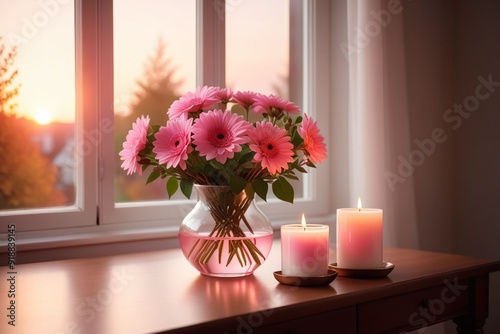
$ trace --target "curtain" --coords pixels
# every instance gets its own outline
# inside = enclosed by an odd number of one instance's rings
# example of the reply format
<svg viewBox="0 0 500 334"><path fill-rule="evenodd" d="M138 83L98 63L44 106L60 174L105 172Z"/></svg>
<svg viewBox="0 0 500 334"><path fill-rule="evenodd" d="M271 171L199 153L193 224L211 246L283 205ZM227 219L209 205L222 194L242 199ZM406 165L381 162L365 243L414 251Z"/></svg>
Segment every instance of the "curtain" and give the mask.
<svg viewBox="0 0 500 334"><path fill-rule="evenodd" d="M459 253L487 257L495 257L484 231L494 231L495 213L483 198L490 188L494 190L496 166L490 152L494 141L491 128L496 115L498 96L483 102L475 115L463 120L464 125L454 130L445 117L453 108L474 96L479 77L498 74L498 43L493 42L498 36L498 2L492 1L451 1L346 0L332 2L332 104L335 111L333 119L332 160L340 176L335 178L334 199L341 205L355 206L359 195L365 207L378 207L384 209L384 245ZM425 333L443 333L443 324L425 330ZM444 324L448 333L455 332L453 324ZM492 318L486 324L494 327L499 323ZM435 133L443 133L432 143Z"/></svg>
<svg viewBox="0 0 500 334"><path fill-rule="evenodd" d="M419 248L419 240L414 182L410 166L403 163L404 157L403 153L411 151L410 113L408 105L402 7L391 7L388 1L349 0L347 4L347 28L348 48L343 52L348 64L348 105L349 181L350 207L355 206L358 195L366 207L375 207L384 209L384 245L408 248ZM430 333L443 333L443 324L426 329Z"/></svg>
<svg viewBox="0 0 500 334"><path fill-rule="evenodd" d="M349 84L348 107L349 182L350 206L355 206L359 196L364 207L375 207L384 209L384 245L411 248L419 248L419 243L413 181L411 177L411 166L405 164L400 157L401 153L410 151L411 142L408 105L407 101L404 51L402 7L395 6L395 1L378 1L350 0L347 4L347 43L340 47L348 64L348 80Z"/></svg>
<svg viewBox="0 0 500 334"><path fill-rule="evenodd" d="M358 195L366 207L375 207L384 209L384 246L389 246L418 249L420 245L417 218L416 196L412 165L409 161L408 153L412 150L412 141L409 104L408 99L407 68L405 60L404 20L402 3L392 1L381 1L347 0L347 46L344 43L342 52L348 64L348 114L347 118L348 132L348 153L349 177L348 182L349 206L355 207ZM426 329L426 333L433 334L444 333L444 325L440 324Z"/></svg>

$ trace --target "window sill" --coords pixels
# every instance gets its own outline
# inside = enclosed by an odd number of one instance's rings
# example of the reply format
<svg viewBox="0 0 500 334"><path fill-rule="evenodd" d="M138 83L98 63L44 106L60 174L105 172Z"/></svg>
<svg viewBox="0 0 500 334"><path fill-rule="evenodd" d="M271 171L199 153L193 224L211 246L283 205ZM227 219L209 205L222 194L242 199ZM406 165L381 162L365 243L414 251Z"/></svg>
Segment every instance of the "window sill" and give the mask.
<svg viewBox="0 0 500 334"><path fill-rule="evenodd" d="M148 226L146 227L142 224L112 224L87 227L39 231L35 232L16 232L16 264L76 258L92 257L117 254L132 253L179 247L177 236L178 226L162 226L162 224ZM332 225L335 220L333 215L318 217L308 217L306 222ZM284 224L297 223L296 221L282 220L271 223L275 231L275 236L279 236L279 227ZM0 245L0 265L7 264L7 245ZM330 234L332 239L332 228L330 228Z"/></svg>
<svg viewBox="0 0 500 334"><path fill-rule="evenodd" d="M178 246L176 237L177 233L177 227L153 226L144 227L132 224L112 224L77 228L48 230L32 232L26 232L16 231L15 236L16 260L17 264L55 260L88 257L144 251L162 248L173 248ZM0 258L7 257L7 245L1 244L0 249ZM0 265L8 262L2 259Z"/></svg>

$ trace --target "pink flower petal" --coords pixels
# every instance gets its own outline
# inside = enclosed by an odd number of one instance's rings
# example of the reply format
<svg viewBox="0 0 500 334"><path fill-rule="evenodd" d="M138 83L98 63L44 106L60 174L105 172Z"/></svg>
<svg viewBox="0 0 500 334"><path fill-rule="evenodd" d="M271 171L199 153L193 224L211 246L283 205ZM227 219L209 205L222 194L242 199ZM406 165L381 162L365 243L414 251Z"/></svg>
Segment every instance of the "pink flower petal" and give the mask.
<svg viewBox="0 0 500 334"><path fill-rule="evenodd" d="M220 110L214 110L206 113L202 113L193 126L192 130L193 134L193 143L201 156L206 156L207 160L215 159L221 163L225 163L228 158L233 158L235 152L241 152L241 145L248 141L246 133L250 126L250 124L244 121L243 117L232 113L228 110L224 111Z"/></svg>
<svg viewBox="0 0 500 334"><path fill-rule="evenodd" d="M248 109L255 101L256 93L248 91L245 91L241 92L236 92L233 96L234 100L241 106L246 109Z"/></svg>
<svg viewBox="0 0 500 334"><path fill-rule="evenodd" d="M269 95L257 94L253 106L254 111L258 113L271 113L275 109L285 112L292 113L300 113L299 107L293 103L284 99L271 94Z"/></svg>
<svg viewBox="0 0 500 334"><path fill-rule="evenodd" d="M318 163L322 161L327 158L326 151L326 144L324 143L324 139L320 132L316 122L311 118L304 114L304 118L300 128L298 130L300 134L304 140L303 146L310 161L314 163Z"/></svg>
<svg viewBox="0 0 500 334"><path fill-rule="evenodd" d="M248 135L250 139L249 144L250 149L256 153L254 157L254 162L261 162L262 167L267 169L271 175L281 172L284 169L288 169L288 163L294 162L293 155L293 144L290 142L291 138L286 134L286 130L278 127L269 122L258 122L255 128L252 128Z"/></svg>
<svg viewBox="0 0 500 334"><path fill-rule="evenodd" d="M191 92L187 93L179 99L173 102L169 109L167 113L170 119L175 119L181 117L188 117L190 112L194 112L205 111L210 109L216 105L221 100L218 96L220 88L216 87L212 87L204 86L196 89L195 93Z"/></svg>
<svg viewBox="0 0 500 334"><path fill-rule="evenodd" d="M186 160L188 159L188 155L193 149L190 145L191 140L190 139L192 124L192 119L178 118L177 119L168 121L166 127L161 127L159 131L154 135L156 139L153 143L153 150L160 164L166 163L166 168L174 167L175 169L178 165L182 170L186 170Z"/></svg>
<svg viewBox="0 0 500 334"><path fill-rule="evenodd" d="M142 175L142 169L139 163L140 157L138 156L139 152L145 148L147 140L147 134L150 120L149 116L142 116L139 118L137 118L136 122L132 124L132 128L127 134L125 142L123 144L123 149L119 153L120 158L123 162L120 167L127 171L127 176L136 172L140 175Z"/></svg>

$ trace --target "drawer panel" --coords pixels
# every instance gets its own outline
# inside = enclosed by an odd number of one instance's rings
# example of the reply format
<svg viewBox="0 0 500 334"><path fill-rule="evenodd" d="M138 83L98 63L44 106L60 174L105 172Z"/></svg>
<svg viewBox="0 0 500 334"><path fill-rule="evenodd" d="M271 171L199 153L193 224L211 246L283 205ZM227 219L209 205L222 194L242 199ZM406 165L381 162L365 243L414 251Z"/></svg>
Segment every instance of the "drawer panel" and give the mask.
<svg viewBox="0 0 500 334"><path fill-rule="evenodd" d="M262 327L255 328L251 333L260 334L308 334L312 333L319 334L329 334L333 333L352 334L356 334L356 311L355 307L348 308L327 312L312 316L294 319L276 324Z"/></svg>
<svg viewBox="0 0 500 334"><path fill-rule="evenodd" d="M466 314L469 308L469 299L471 295L470 282L454 280L444 280L444 284L430 288L420 290L413 292L362 304L358 306L358 334L383 333L397 330L410 329L418 329L443 320Z"/></svg>

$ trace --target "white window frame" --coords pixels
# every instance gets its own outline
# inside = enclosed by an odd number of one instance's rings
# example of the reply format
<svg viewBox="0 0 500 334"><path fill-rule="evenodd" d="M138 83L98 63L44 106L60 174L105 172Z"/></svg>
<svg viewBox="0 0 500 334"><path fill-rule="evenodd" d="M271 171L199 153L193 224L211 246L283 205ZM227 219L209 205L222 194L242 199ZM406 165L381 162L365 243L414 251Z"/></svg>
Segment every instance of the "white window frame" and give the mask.
<svg viewBox="0 0 500 334"><path fill-rule="evenodd" d="M98 147L82 157L83 174L79 179L81 201L79 212L45 213L12 217L21 232L17 249L23 250L135 240L160 238L176 236L179 224L186 213L194 204L193 200L144 202L123 204L114 202L114 178L115 164L114 132L109 130L109 122L114 119L113 100L113 0L76 0L77 46L77 79L85 72L85 81L77 84L78 98L77 103L85 112L78 112L81 126L78 132L79 139L84 140L85 131L99 134ZM304 27L299 46L303 46L302 61L294 65L302 79L302 87L290 87L303 92L303 111L317 120L327 145L330 141L330 48L330 4L328 0L291 0L291 4L300 14L296 18ZM332 179L330 171L331 163L328 159L304 176L304 198L296 198L293 205L279 201L259 202L259 206L270 219L274 227L290 222L297 223L302 212L309 215L308 222L329 220L333 212L330 185ZM198 85L225 85L224 64L224 54L210 55L225 49L220 47L224 40L224 25L214 4L220 5L223 0L197 0L198 32ZM27 232L34 225L45 230ZM0 234L6 232L6 223ZM45 223L37 226L37 220ZM212 59L208 62L202 62L203 59ZM0 245L0 252L6 251Z"/></svg>
<svg viewBox="0 0 500 334"><path fill-rule="evenodd" d="M102 159L103 173L100 191L101 195L100 210L100 223L107 224L137 223L157 227L163 226L170 231L176 233L179 225L185 215L193 205L193 200L157 201L130 203L114 203L114 159ZM224 0L197 0L197 70L197 86L207 85L225 87L225 27L224 12L219 9L223 6ZM302 7L302 16L303 31L308 31L307 35L302 35L300 40L307 42L307 47L302 48L304 55L294 63L303 64L299 71L307 74L302 76L303 101L304 105L303 111L309 115L318 118L319 124L325 124L320 117L319 105L328 105L327 99L329 95L325 86L316 82L325 67L318 67L317 62L321 56L313 51L324 44L318 44L315 38L317 31L314 13L317 9L317 1L292 1L290 6ZM323 180L328 179L328 175L321 175L321 171L327 170L328 166L321 164L319 169L310 169L308 174L304 174L304 197L296 199L293 205L276 200L271 200L267 202L259 202L259 206L273 222L277 225L284 221L298 221L302 212L310 212L313 207L315 216L328 213L329 208L327 200L328 196L317 196L328 192L327 185ZM105 62L101 68L108 69L105 76L112 76L112 63L108 63L107 58L112 51L109 46L113 44L110 40L105 39L106 59L102 56L101 61ZM100 95L107 99L102 102L102 106L112 106L112 80L105 79L107 92ZM104 157L115 155L112 135L103 140ZM113 117L112 108L102 109L106 117ZM109 38L113 39L111 30Z"/></svg>
<svg viewBox="0 0 500 334"><path fill-rule="evenodd" d="M77 0L75 4L75 48L76 94L75 109L76 113L75 126L75 138L76 148L75 161L77 166L76 181L76 198L74 206L24 210L10 210L0 211L0 233L5 233L9 224L15 224L17 232L80 227L95 225L97 211L95 194L97 190L97 171L95 167L98 154L97 146L99 139L99 130L97 126L97 102L95 98L98 94L97 77L97 68L96 47L90 42L98 31L97 18L91 14L95 12L94 3L89 1ZM86 29L82 29L85 21Z"/></svg>

